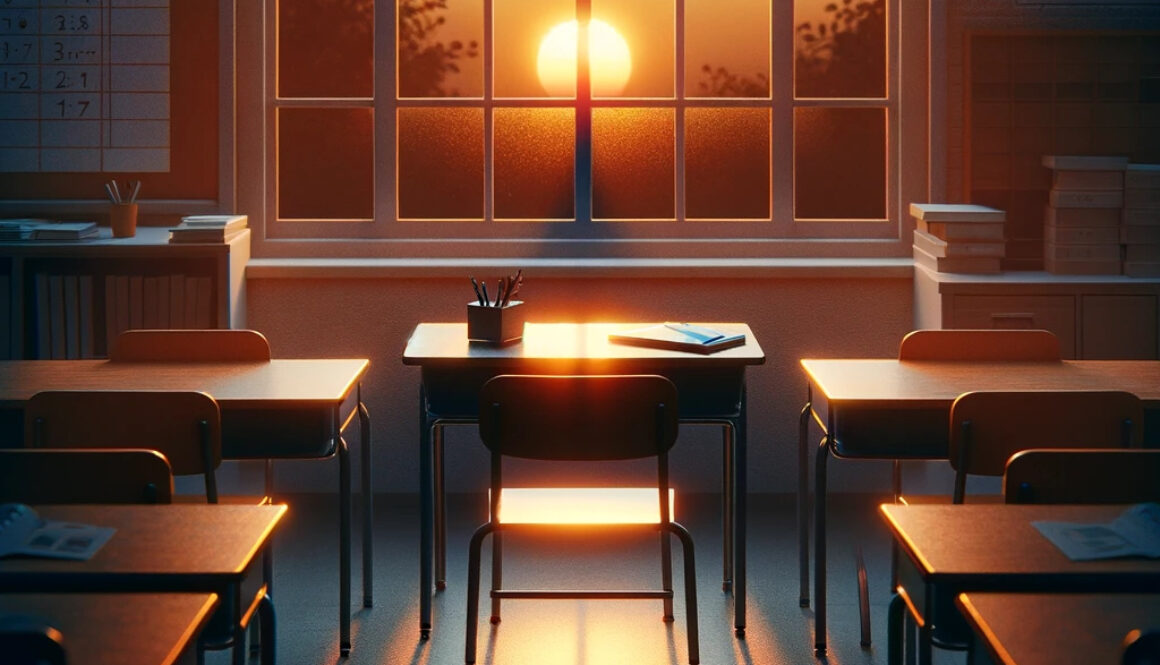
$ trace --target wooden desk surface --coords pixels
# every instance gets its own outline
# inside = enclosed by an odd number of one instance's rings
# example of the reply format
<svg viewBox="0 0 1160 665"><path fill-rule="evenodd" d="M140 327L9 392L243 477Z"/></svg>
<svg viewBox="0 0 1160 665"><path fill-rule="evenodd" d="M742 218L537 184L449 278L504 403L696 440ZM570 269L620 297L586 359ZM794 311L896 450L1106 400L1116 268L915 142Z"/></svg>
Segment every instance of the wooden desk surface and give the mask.
<svg viewBox="0 0 1160 665"><path fill-rule="evenodd" d="M916 565L919 572L928 583L946 583L963 588L1006 583L1033 576L1051 576L1058 580L1129 578L1139 582L1139 588L1160 589L1160 560L1139 558L1110 559L1093 561L1072 561L1033 527L1030 522L1039 520L1090 523L1108 523L1129 507L1124 505L1005 505L1001 504L913 505L884 504L879 507L901 549Z"/></svg>
<svg viewBox="0 0 1160 665"><path fill-rule="evenodd" d="M963 392L975 390L1122 390L1134 393L1142 400L1160 405L1160 361L1110 361L1088 360L1049 362L958 362L902 361L895 359L802 359L801 363L811 383L821 396L833 403L845 401L886 401L898 405L921 406L947 406Z"/></svg>
<svg viewBox="0 0 1160 665"><path fill-rule="evenodd" d="M959 595L957 602L968 622L980 637L995 662L1004 665L1054 665L1060 663L1120 663L1124 636L1134 628L1146 629L1154 626L1160 614L1160 594L1052 594L971 592Z"/></svg>
<svg viewBox="0 0 1160 665"><path fill-rule="evenodd" d="M113 527L118 530L90 560L82 561L25 557L0 558L0 588L13 591L145 590L150 591L212 591L242 578L287 510L285 505L171 504L167 505L80 505L35 506L42 518Z"/></svg>
<svg viewBox="0 0 1160 665"><path fill-rule="evenodd" d="M189 649L218 604L218 596L212 593L38 594L16 594L0 593L0 616L11 614L31 616L44 620L62 632L65 649L71 662L82 662L88 665L172 665Z"/></svg>
<svg viewBox="0 0 1160 665"><path fill-rule="evenodd" d="M660 323L527 323L521 342L503 346L468 342L466 323L420 323L410 337L403 354L403 364L411 365L461 364L468 360L474 365L503 366L520 366L538 362L577 361L614 364L619 367L636 364L643 366L655 365L659 359L667 366L689 365L694 367L759 365L764 363L765 355L749 326L743 323L698 323L729 333L741 332L746 335L746 344L709 354L702 354L612 343L607 337L611 333Z"/></svg>
<svg viewBox="0 0 1160 665"><path fill-rule="evenodd" d="M19 407L32 395L42 390L194 390L207 392L225 407L260 407L276 401L281 405L341 403L350 395L369 366L367 359L277 359L267 362L243 363L133 363L102 360L32 360L0 361L0 406Z"/></svg>

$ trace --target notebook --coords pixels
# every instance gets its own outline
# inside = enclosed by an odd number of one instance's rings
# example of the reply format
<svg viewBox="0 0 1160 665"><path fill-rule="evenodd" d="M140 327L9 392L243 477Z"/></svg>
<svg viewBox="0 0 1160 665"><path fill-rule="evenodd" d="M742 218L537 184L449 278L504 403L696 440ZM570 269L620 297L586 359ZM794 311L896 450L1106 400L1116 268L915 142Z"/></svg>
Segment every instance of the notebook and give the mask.
<svg viewBox="0 0 1160 665"><path fill-rule="evenodd" d="M667 322L609 334L609 341L616 343L706 354L744 344L746 340L745 333L729 333L702 326L685 323Z"/></svg>

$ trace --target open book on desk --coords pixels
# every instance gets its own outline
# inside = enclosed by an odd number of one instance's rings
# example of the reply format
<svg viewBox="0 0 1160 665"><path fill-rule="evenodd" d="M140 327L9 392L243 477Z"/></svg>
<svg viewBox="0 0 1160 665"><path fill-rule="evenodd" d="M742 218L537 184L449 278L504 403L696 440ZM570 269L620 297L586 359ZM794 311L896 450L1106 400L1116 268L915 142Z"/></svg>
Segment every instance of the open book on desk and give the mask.
<svg viewBox="0 0 1160 665"><path fill-rule="evenodd" d="M65 522L44 520L29 506L18 503L0 504L0 557L14 554L41 557L86 560L92 557L115 533L115 528Z"/></svg>
<svg viewBox="0 0 1160 665"><path fill-rule="evenodd" d="M1091 560L1135 556L1142 556L1150 558L1160 558L1160 503L1143 503L1132 506L1110 523L1080 523L1037 521L1031 523L1035 528L1072 560Z"/></svg>
<svg viewBox="0 0 1160 665"><path fill-rule="evenodd" d="M609 340L616 343L672 350L687 351L705 354L744 344L746 340L745 333L729 333L702 326L685 323L667 322L660 324L637 328L609 334Z"/></svg>

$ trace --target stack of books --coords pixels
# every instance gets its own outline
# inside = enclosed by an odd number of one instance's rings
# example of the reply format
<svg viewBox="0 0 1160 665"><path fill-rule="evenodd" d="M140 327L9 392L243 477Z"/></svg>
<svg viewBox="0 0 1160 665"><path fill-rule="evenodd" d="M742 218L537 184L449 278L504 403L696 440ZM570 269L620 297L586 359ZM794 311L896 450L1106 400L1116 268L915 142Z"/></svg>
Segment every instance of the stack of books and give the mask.
<svg viewBox="0 0 1160 665"><path fill-rule="evenodd" d="M1124 246L1124 274L1137 277L1160 277L1160 164L1128 164L1125 173L1124 204L1120 238Z"/></svg>
<svg viewBox="0 0 1160 665"><path fill-rule="evenodd" d="M170 230L169 243L225 243L230 241L245 230L248 225L248 217L244 215L200 215L183 217L181 223Z"/></svg>
<svg viewBox="0 0 1160 665"><path fill-rule="evenodd" d="M1119 227L1124 198L1124 174L1128 161L1126 157L1108 156L1059 156L1049 155L1042 158L1042 164L1053 170L1053 182L1045 215L1044 265L1048 272L1060 274L1121 274L1121 257Z"/></svg>
<svg viewBox="0 0 1160 665"><path fill-rule="evenodd" d="M0 220L0 241L27 240L81 240L95 237L99 234L98 225L94 222L89 221L77 222L57 222L41 219L14 219L12 220Z"/></svg>
<svg viewBox="0 0 1160 665"><path fill-rule="evenodd" d="M914 233L913 254L916 265L922 265L937 272L952 272L982 274L992 274L1001 272L1001 259L1005 256L1004 230L1006 215L1004 211L980 205L961 204L911 203L910 214L917 220Z"/></svg>

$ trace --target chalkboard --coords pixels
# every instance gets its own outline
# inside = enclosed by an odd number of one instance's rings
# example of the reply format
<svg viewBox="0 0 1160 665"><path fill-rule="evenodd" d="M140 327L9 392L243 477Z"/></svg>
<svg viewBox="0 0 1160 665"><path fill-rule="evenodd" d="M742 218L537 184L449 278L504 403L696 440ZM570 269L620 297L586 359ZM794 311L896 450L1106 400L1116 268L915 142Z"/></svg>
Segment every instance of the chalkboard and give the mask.
<svg viewBox="0 0 1160 665"><path fill-rule="evenodd" d="M218 3L207 0L0 0L0 199L87 199L103 197L102 183L110 178L143 180L142 199L217 199L219 70Z"/></svg>

